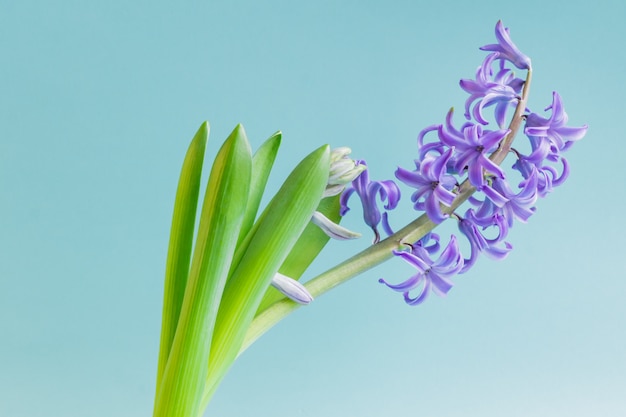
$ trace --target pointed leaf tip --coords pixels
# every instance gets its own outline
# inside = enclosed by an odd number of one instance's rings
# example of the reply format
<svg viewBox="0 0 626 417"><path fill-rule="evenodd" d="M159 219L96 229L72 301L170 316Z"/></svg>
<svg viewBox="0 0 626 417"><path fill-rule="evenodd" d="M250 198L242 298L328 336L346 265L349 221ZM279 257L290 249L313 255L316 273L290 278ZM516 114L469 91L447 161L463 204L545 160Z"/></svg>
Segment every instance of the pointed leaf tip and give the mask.
<svg viewBox="0 0 626 417"><path fill-rule="evenodd" d="M199 129L199 131L206 132L208 135L208 133L210 130L210 125L208 121L203 121Z"/></svg>

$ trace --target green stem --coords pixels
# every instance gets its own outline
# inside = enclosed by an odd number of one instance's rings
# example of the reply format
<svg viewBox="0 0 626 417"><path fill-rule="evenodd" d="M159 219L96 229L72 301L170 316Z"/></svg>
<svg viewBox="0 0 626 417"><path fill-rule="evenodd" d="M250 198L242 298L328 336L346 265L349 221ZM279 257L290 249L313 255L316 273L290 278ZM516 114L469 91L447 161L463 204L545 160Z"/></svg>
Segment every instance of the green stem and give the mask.
<svg viewBox="0 0 626 417"><path fill-rule="evenodd" d="M306 283L306 287L314 297L318 297L335 287L393 257L392 251L401 247L404 242L413 243L420 239L435 228L436 224L431 221L425 213L415 220L383 241L371 246ZM240 353L244 351L262 335L272 327L300 306L288 299L283 299L270 306L256 317L249 328ZM521 126L529 92L533 70L529 69L523 89L521 98L517 106L509 126L510 131L501 143L499 148L489 158L500 166L510 150L515 137ZM451 207L442 206L442 212L451 213L467 200L476 190L469 182L469 180L465 180L459 187L458 194Z"/></svg>

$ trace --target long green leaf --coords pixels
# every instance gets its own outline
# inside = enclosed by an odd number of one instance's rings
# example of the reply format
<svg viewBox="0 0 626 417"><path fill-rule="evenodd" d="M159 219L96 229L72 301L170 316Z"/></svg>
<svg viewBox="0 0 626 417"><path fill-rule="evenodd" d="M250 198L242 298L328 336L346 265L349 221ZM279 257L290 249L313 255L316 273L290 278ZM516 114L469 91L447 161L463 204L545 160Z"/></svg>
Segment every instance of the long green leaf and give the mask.
<svg viewBox="0 0 626 417"><path fill-rule="evenodd" d="M178 326L159 390L154 415L161 417L185 417L197 415L206 379L212 335L220 302L243 219L249 193L252 159L250 148L242 126L238 125L228 138L216 156L208 183L201 215L198 235Z"/></svg>
<svg viewBox="0 0 626 417"><path fill-rule="evenodd" d="M279 130L268 138L255 153L252 160L252 173L250 189L250 193L241 230L238 244L243 240L252 227L260 205L263 194L281 142L282 134Z"/></svg>
<svg viewBox="0 0 626 417"><path fill-rule="evenodd" d="M209 123L204 121L192 140L185 157L182 167L175 199L166 267L161 336L157 376L157 393L174 337L179 317L188 276L195 222L203 160L209 131Z"/></svg>
<svg viewBox="0 0 626 417"><path fill-rule="evenodd" d="M236 357L248 328L263 296L273 277L305 228L320 201L328 179L329 167L329 146L323 146L306 157L293 171L264 211L255 225L245 253L229 278L223 296L213 337L209 362L209 376L203 397L203 405L206 405L216 386Z"/></svg>

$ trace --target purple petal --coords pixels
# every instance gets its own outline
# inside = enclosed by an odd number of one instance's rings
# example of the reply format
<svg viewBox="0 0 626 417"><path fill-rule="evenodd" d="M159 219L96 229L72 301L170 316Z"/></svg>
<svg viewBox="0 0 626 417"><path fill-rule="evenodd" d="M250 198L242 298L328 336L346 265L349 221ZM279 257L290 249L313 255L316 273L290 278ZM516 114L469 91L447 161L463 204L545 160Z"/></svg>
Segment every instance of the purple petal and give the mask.
<svg viewBox="0 0 626 417"><path fill-rule="evenodd" d="M430 290L431 284L429 280L425 280L424 282L424 286L418 297L414 298L410 298L409 292L405 292L404 295L405 302L409 305L413 306L421 304L428 296L430 292Z"/></svg>
<svg viewBox="0 0 626 417"><path fill-rule="evenodd" d="M445 296L450 290L454 285L449 281L443 277L431 271L429 274L430 279L432 283L432 290L439 296Z"/></svg>
<svg viewBox="0 0 626 417"><path fill-rule="evenodd" d="M355 190L352 186L347 187L340 197L340 204L341 206L340 211L340 215L343 216L350 210L347 204L348 201L350 197Z"/></svg>

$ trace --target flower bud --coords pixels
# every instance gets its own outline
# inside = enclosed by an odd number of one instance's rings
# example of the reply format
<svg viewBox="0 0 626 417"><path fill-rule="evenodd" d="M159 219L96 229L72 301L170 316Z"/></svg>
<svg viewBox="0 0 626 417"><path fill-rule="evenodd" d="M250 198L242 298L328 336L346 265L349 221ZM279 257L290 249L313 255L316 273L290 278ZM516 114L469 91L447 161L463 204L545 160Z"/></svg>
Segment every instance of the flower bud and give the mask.
<svg viewBox="0 0 626 417"><path fill-rule="evenodd" d="M326 235L334 239L341 240L347 240L359 238L361 234L350 230L335 223L329 219L320 212L316 211L313 215L311 220L313 224L317 225Z"/></svg>
<svg viewBox="0 0 626 417"><path fill-rule="evenodd" d="M346 185L350 183L360 175L366 168L365 166L358 164L347 156L351 153L351 149L347 147L340 147L332 150L330 157L330 170L328 184L324 193L324 197L328 197L337 195L344 191Z"/></svg>
<svg viewBox="0 0 626 417"><path fill-rule="evenodd" d="M301 283L289 277L279 273L276 273L272 280L271 285L291 300L299 304L306 305L310 303L313 299L312 295L308 291Z"/></svg>

